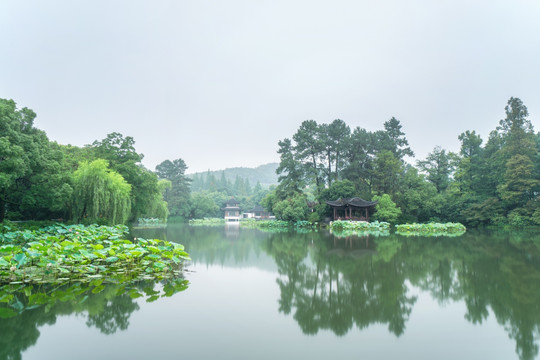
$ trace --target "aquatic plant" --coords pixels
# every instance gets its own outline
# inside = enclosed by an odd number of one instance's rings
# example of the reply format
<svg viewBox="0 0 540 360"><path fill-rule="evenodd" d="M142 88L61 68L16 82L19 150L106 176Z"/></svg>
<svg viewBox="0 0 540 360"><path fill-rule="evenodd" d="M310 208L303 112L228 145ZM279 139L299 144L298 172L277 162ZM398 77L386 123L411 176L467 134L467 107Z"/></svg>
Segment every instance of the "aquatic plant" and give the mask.
<svg viewBox="0 0 540 360"><path fill-rule="evenodd" d="M330 226L330 230L335 231L390 231L390 223L386 222L380 222L376 221L372 222L360 221L356 221L339 220L331 222Z"/></svg>
<svg viewBox="0 0 540 360"><path fill-rule="evenodd" d="M318 224L307 221L298 221L296 222L280 220L264 220L246 219L240 221L240 225L244 227L253 228L257 228L264 231L277 232L286 232L291 230L295 230L297 232L302 232L311 231L317 228Z"/></svg>
<svg viewBox="0 0 540 360"><path fill-rule="evenodd" d="M143 225L153 225L164 224L166 223L166 219L165 221L158 218L138 218L138 224Z"/></svg>
<svg viewBox="0 0 540 360"><path fill-rule="evenodd" d="M224 218L205 218L203 219L192 219L188 221L189 225L198 226L217 226L224 225L226 222Z"/></svg>
<svg viewBox="0 0 540 360"><path fill-rule="evenodd" d="M402 224L396 226L396 234L407 236L460 236L466 232L466 228L463 224L459 223L436 223L420 224L415 223L411 224Z"/></svg>
<svg viewBox="0 0 540 360"><path fill-rule="evenodd" d="M132 241L125 239L129 229L124 225L111 226L56 225L37 230L29 230L9 232L0 235L0 284L30 284L59 283L69 281L89 282L99 278L107 282L119 282L143 280L158 280L178 277L181 273L181 267L184 261L191 260L182 245L165 241L139 238Z"/></svg>

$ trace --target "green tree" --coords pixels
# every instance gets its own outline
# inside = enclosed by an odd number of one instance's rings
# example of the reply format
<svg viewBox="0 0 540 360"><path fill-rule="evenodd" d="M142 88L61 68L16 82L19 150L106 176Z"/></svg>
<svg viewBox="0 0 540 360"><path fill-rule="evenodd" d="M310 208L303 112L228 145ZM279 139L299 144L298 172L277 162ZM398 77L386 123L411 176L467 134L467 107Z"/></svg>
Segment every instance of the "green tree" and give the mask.
<svg viewBox="0 0 540 360"><path fill-rule="evenodd" d="M146 207L146 213L141 216L148 218L155 218L163 220L161 221L166 221L169 214L168 205L164 198L165 194L172 186L170 181L166 179L160 179L157 184L159 191L160 192L154 193L153 198L149 199L149 202Z"/></svg>
<svg viewBox="0 0 540 360"><path fill-rule="evenodd" d="M380 140L382 141L384 150L391 150L395 157L401 160L406 156L413 157L414 155L413 151L410 148L407 140L404 135L406 134L401 131L402 126L399 120L393 117L391 119L384 123L384 127L385 131L381 133Z"/></svg>
<svg viewBox="0 0 540 360"><path fill-rule="evenodd" d="M481 191L483 187L482 176L482 170L483 162L482 160L483 150L481 146L482 140L480 136L474 131L466 131L458 136L461 143L460 154L457 165L455 177L459 183L462 191L472 192L477 193Z"/></svg>
<svg viewBox="0 0 540 360"><path fill-rule="evenodd" d="M381 193L385 193L393 195L398 191L399 182L399 178L403 170L403 165L401 161L395 157L391 151L385 150L378 153L375 159L374 164L373 184L372 189L377 192Z"/></svg>
<svg viewBox="0 0 540 360"><path fill-rule="evenodd" d="M309 210L307 204L307 198L302 194L298 193L284 200L279 201L274 204L272 208L272 211L276 217L281 220L290 221L295 221L306 220L308 215Z"/></svg>
<svg viewBox="0 0 540 360"><path fill-rule="evenodd" d="M321 127L313 120L305 120L297 131L293 136L293 139L296 145L294 147L294 159L302 164L307 182L314 181L318 192L323 186L323 180L321 172L322 165L320 163L321 156L324 150L324 142L321 135Z"/></svg>
<svg viewBox="0 0 540 360"><path fill-rule="evenodd" d="M530 157L536 156L536 149L533 130L531 122L527 118L529 114L527 108L520 99L511 97L508 102L505 108L506 118L501 120L497 128L500 132L505 142L504 147L507 159L515 155L524 155Z"/></svg>
<svg viewBox="0 0 540 360"><path fill-rule="evenodd" d="M216 217L220 210L220 208L215 202L212 196L209 192L206 191L202 192L192 193L190 203L191 204L190 213L190 218Z"/></svg>
<svg viewBox="0 0 540 360"><path fill-rule="evenodd" d="M395 198L397 204L403 211L400 222L427 222L433 216L434 204L434 200L437 194L435 186L426 180L424 174L419 174L417 169L412 166L408 166L405 171L403 176L400 180L400 191Z"/></svg>
<svg viewBox="0 0 540 360"><path fill-rule="evenodd" d="M279 184L277 192L279 197L283 199L296 193L300 192L305 185L304 179L304 175L301 163L294 157L294 150L290 139L286 138L278 143L279 148L278 152L280 155L280 163L276 171L279 176L278 178Z"/></svg>
<svg viewBox="0 0 540 360"><path fill-rule="evenodd" d="M382 194L381 196L377 195L373 197L372 201L379 201L375 208L376 212L373 216L373 219L379 221L384 221L389 222L395 224L397 220L401 214L401 209L398 207L396 205L388 194Z"/></svg>
<svg viewBox="0 0 540 360"><path fill-rule="evenodd" d="M535 198L536 195L533 189L537 188L540 184L540 180L535 178L533 173L534 167L533 163L529 157L517 154L508 160L506 165L505 182L497 188L501 198L509 209L513 209L517 207L524 207L527 202Z"/></svg>
<svg viewBox="0 0 540 360"><path fill-rule="evenodd" d="M33 126L36 115L31 109L26 108L18 109L14 100L0 99L0 223L8 211L10 218L25 219L47 219L64 215L65 200L70 197L71 187L69 183L69 177L62 165L63 158L61 153L48 139L44 132Z"/></svg>
<svg viewBox="0 0 540 360"><path fill-rule="evenodd" d="M153 200L161 195L158 185L158 178L154 173L147 169L140 163L144 155L136 152L134 139L129 136L124 137L121 133L114 132L109 134L106 138L100 141L94 141L90 148L94 155L94 158L104 159L108 161L112 169L120 174L132 186L131 199L131 212L130 219L134 220L140 217L149 216L152 211Z"/></svg>
<svg viewBox="0 0 540 360"><path fill-rule="evenodd" d="M111 224L125 223L129 217L130 211L130 198L131 186L125 181L121 175L114 171L110 170L106 160L99 159L90 163L82 162L73 175L74 192L73 193L73 219L80 223L84 218L84 222L103 222Z"/></svg>
<svg viewBox="0 0 540 360"><path fill-rule="evenodd" d="M190 210L189 197L190 199L190 184L191 180L184 174L188 167L182 159L177 159L172 161L166 160L156 166L156 173L160 179L168 179L171 183L171 188L165 192L165 199L167 202L169 207L170 215L175 216L181 216L185 217L189 216Z"/></svg>
<svg viewBox="0 0 540 360"><path fill-rule="evenodd" d="M374 174L373 165L374 151L374 144L376 141L374 134L369 132L357 126L354 130L350 137L346 153L346 162L347 164L343 172L343 178L352 181L355 185L357 191L365 197L370 197L372 184Z"/></svg>
<svg viewBox="0 0 540 360"><path fill-rule="evenodd" d="M339 181L341 171L344 167L345 154L351 133L350 128L343 120L337 119L328 125L324 124L320 125L320 136L324 149L322 152L325 156L326 164L326 168L325 172L328 186L332 184L333 181Z"/></svg>
<svg viewBox="0 0 540 360"><path fill-rule="evenodd" d="M446 153L446 151L439 146L436 146L432 152L428 154L426 160L420 161L417 162L418 167L427 174L427 180L434 184L439 193L445 190L448 186L450 182L450 176L453 170L452 157L452 153Z"/></svg>

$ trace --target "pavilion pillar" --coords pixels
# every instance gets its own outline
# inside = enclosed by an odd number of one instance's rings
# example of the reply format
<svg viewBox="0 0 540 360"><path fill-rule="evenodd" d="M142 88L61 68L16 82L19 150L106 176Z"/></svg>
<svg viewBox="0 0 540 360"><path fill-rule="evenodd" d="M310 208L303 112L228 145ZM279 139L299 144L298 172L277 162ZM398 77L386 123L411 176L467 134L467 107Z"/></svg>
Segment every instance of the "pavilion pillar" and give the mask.
<svg viewBox="0 0 540 360"><path fill-rule="evenodd" d="M333 209L334 216L334 220L338 219L336 217L336 208Z"/></svg>
<svg viewBox="0 0 540 360"><path fill-rule="evenodd" d="M366 207L365 209L366 221L370 222L369 221L369 219L368 208Z"/></svg>

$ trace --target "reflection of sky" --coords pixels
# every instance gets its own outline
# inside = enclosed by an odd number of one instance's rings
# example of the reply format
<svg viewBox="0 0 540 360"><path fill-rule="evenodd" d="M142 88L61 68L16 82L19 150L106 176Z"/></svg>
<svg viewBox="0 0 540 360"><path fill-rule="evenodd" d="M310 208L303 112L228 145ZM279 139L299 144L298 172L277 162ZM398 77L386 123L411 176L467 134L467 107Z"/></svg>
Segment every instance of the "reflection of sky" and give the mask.
<svg viewBox="0 0 540 360"><path fill-rule="evenodd" d="M191 284L185 292L151 303L139 301L141 309L131 315L129 329L110 336L102 335L96 328L86 328L84 317L76 316L60 317L55 325L40 327L41 335L36 346L24 353L23 359L180 359L350 359L354 358L381 359L516 359L513 342L509 340L503 328L491 316L479 327L464 320L466 309L462 302L449 302L442 307L426 293L414 288L409 291L418 297L406 326L405 334L398 338L388 332L386 325L374 324L363 330L352 329L344 337L337 337L330 331L320 331L316 336L305 336L292 316L278 313L280 290L276 283L277 273L252 267L237 268L221 265L195 265L187 276Z"/></svg>

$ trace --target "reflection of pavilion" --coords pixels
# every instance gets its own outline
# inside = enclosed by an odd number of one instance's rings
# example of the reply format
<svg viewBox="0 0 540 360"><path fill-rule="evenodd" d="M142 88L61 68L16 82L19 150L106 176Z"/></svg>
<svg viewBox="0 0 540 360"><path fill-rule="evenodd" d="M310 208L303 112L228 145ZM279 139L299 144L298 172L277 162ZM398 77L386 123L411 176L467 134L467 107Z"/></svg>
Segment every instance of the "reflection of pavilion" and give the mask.
<svg viewBox="0 0 540 360"><path fill-rule="evenodd" d="M334 236L334 248L338 247L340 243L340 240L344 240L345 247L351 248L352 250L353 246L353 242L355 244L359 244L363 242L364 240L365 248L369 248L369 240L370 236L366 235L361 237L356 235L349 235L351 236L341 237Z"/></svg>
<svg viewBox="0 0 540 360"><path fill-rule="evenodd" d="M239 237L240 229L240 227L239 222L226 222L225 227L225 234L226 238L235 238L235 239Z"/></svg>
<svg viewBox="0 0 540 360"><path fill-rule="evenodd" d="M370 202L357 197L353 198L347 198L341 199L334 201L325 201L329 206L333 208L334 212L334 220L342 219L339 214L340 211L344 213L343 218L353 220L369 221L369 209L376 205L378 201ZM360 212L360 215L357 213Z"/></svg>

